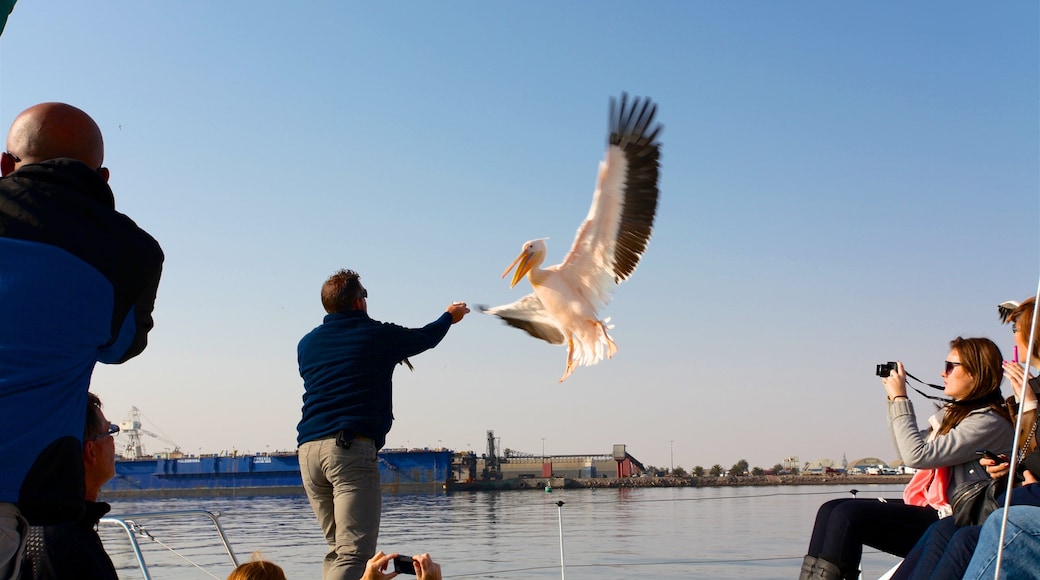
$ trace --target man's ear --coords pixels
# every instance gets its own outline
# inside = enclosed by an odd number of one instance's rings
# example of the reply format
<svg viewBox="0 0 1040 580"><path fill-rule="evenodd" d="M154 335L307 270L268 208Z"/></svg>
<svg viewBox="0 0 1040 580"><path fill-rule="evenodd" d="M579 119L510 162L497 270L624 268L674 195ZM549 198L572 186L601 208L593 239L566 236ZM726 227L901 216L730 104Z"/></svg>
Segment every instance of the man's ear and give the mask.
<svg viewBox="0 0 1040 580"><path fill-rule="evenodd" d="M104 167L98 167L97 171L103 178L106 182L108 182L110 177L110 172L108 168Z"/></svg>
<svg viewBox="0 0 1040 580"><path fill-rule="evenodd" d="M16 162L14 156L6 152L0 153L0 176L5 177L14 171Z"/></svg>
<svg viewBox="0 0 1040 580"><path fill-rule="evenodd" d="M98 450L94 441L88 440L84 441L83 454L84 464L90 465L96 462L98 457Z"/></svg>

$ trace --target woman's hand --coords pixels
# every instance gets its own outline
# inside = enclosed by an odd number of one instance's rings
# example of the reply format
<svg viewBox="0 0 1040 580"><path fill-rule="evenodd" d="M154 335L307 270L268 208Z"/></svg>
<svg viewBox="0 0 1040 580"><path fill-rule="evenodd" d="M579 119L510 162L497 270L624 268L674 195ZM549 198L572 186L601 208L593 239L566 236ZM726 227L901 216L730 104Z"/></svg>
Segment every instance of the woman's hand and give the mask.
<svg viewBox="0 0 1040 580"><path fill-rule="evenodd" d="M415 565L417 580L442 580L441 570L440 565L433 561L428 553L424 554L413 556L413 561Z"/></svg>
<svg viewBox="0 0 1040 580"><path fill-rule="evenodd" d="M1010 464L1007 459L1007 455L1000 455L1004 462L998 463L988 458L981 458L979 463L985 467L991 478L996 479L1002 478L1008 474L1010 469ZM1027 469L1021 469L1023 480L1020 485L1027 485L1037 483L1039 480L1034 476L1032 472Z"/></svg>
<svg viewBox="0 0 1040 580"><path fill-rule="evenodd" d="M999 455L1004 461L999 463L989 458L984 457L978 462L985 467L991 478L998 479L1005 476L1009 472L1010 464L1006 455Z"/></svg>
<svg viewBox="0 0 1040 580"><path fill-rule="evenodd" d="M379 550L367 563L365 573L360 580L389 580L398 576L399 572L386 572L389 562L399 554L385 554Z"/></svg>
<svg viewBox="0 0 1040 580"><path fill-rule="evenodd" d="M1036 400L1036 396L1032 389L1026 389L1024 400L1022 395L1023 385L1023 377L1025 374L1022 363L1006 361L1003 364L1004 376L1012 386L1016 399L1021 403L1023 403ZM1030 374L1029 379L1033 378Z"/></svg>
<svg viewBox="0 0 1040 580"><path fill-rule="evenodd" d="M898 397L907 397L906 384L906 372L902 362L897 361L897 368L886 377L881 377L889 400L893 400Z"/></svg>

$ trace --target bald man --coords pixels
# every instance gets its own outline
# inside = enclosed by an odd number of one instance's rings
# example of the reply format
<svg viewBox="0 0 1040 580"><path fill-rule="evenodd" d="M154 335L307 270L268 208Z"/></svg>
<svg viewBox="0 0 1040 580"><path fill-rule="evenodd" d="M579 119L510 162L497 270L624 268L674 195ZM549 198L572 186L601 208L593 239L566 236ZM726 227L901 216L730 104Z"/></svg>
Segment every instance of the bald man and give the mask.
<svg viewBox="0 0 1040 580"><path fill-rule="evenodd" d="M116 209L104 162L103 135L95 122L85 112L64 103L42 103L21 112L12 123L0 163L0 371L0 580L16 576L26 524L47 525L76 521L84 510L83 436L89 381L96 362L119 364L144 351L164 256L157 242Z"/></svg>

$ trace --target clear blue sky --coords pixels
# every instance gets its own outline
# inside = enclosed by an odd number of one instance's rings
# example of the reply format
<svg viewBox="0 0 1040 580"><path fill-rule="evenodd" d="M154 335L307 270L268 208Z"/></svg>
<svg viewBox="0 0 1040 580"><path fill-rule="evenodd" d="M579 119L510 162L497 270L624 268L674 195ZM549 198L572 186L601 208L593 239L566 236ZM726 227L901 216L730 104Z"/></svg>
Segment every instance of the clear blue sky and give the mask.
<svg viewBox="0 0 1040 580"><path fill-rule="evenodd" d="M189 452L292 450L302 391L294 354L298 339L321 321L320 283L336 269L347 266L361 272L373 317L415 327L431 321L454 299L495 306L527 294L527 283L512 290L499 277L526 239L549 236L549 264L562 258L587 210L605 140L608 98L623 90L656 99L663 125L661 199L654 237L639 268L603 314L613 318L620 354L559 384L566 352L474 312L438 346L395 374L395 424L387 445L482 449L491 428L510 449L547 453L608 453L615 442L651 465L774 465L786 458L896 457L887 431L883 388L873 372L875 363L899 359L920 378L937 382L950 338L990 335L1010 351L1010 328L998 324L995 304L1034 293L1040 271L1039 23L1037 2L546 2L179 2L20 0L0 40L0 124L5 132L16 113L42 100L68 101L92 114L104 130L117 207L157 237L168 255L148 351L123 366L97 368L93 384L114 419L138 405L150 424ZM914 395L922 422L932 406Z"/></svg>

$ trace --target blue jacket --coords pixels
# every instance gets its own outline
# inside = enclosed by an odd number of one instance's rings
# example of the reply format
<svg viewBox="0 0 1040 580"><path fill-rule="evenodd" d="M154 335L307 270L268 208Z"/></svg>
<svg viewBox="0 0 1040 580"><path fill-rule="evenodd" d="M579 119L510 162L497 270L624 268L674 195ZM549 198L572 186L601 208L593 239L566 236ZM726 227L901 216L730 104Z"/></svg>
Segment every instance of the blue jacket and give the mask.
<svg viewBox="0 0 1040 580"><path fill-rule="evenodd" d="M89 166L70 158L24 165L0 181L0 461L0 502L17 503L24 517L39 526L79 519L84 497L82 442L91 374L96 362L122 363L145 349L164 256L158 243L126 216L116 211L113 194L105 180Z"/></svg>
<svg viewBox="0 0 1040 580"><path fill-rule="evenodd" d="M375 440L378 448L382 448L392 423L392 374L397 364L405 358L416 355L436 346L447 333L451 325L451 315L446 312L435 321L420 329L409 329L396 325L372 320L365 311L354 310L326 315L323 323L301 339L298 346L298 358L300 374L304 381L302 418L298 426L298 445L315 440L345 429Z"/></svg>

